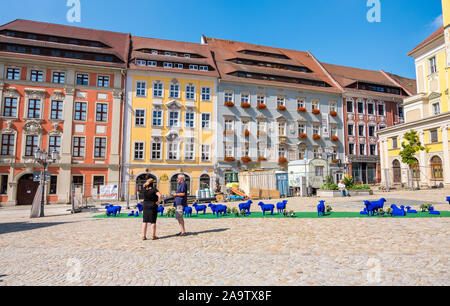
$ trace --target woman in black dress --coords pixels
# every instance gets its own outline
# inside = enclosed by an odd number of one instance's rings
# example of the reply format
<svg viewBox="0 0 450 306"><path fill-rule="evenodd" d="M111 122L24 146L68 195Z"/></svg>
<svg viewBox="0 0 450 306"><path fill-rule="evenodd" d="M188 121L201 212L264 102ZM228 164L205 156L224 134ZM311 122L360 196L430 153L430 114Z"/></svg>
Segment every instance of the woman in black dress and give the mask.
<svg viewBox="0 0 450 306"><path fill-rule="evenodd" d="M147 240L147 226L149 222L151 224L151 228L152 240L160 239L156 235L156 223L158 211L158 205L160 202L162 197L155 185L155 180L151 179L144 184L144 192L143 215L143 224L142 228L143 236L143 240Z"/></svg>

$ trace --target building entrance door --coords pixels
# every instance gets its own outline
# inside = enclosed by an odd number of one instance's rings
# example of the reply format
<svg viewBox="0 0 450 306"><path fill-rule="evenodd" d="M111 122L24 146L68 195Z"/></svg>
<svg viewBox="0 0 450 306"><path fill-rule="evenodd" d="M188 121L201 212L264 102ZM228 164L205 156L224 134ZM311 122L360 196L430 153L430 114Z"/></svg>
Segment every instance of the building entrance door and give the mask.
<svg viewBox="0 0 450 306"><path fill-rule="evenodd" d="M23 176L22 177L18 182L17 195L17 204L20 205L32 205L36 192L39 187L39 182L34 182L33 179L33 174L27 174Z"/></svg>

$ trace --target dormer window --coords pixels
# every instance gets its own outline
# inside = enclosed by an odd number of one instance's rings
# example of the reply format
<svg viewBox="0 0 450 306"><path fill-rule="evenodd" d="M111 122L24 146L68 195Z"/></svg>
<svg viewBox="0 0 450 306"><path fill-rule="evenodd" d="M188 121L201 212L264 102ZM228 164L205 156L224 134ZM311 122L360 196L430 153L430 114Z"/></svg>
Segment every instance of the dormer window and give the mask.
<svg viewBox="0 0 450 306"><path fill-rule="evenodd" d="M437 66L436 57L433 57L429 59L430 74L433 74L437 72Z"/></svg>
<svg viewBox="0 0 450 306"><path fill-rule="evenodd" d="M153 50L150 52L154 55L158 55L158 51L157 50Z"/></svg>
<svg viewBox="0 0 450 306"><path fill-rule="evenodd" d="M208 71L208 67L206 66L200 66L200 71Z"/></svg>
<svg viewBox="0 0 450 306"><path fill-rule="evenodd" d="M168 62L164 62L164 66L163 64L164 68L173 68L173 64Z"/></svg>
<svg viewBox="0 0 450 306"><path fill-rule="evenodd" d="M192 70L198 70L198 65L189 65L189 69Z"/></svg>
<svg viewBox="0 0 450 306"><path fill-rule="evenodd" d="M190 54L184 54L185 59L186 58L190 58L191 57Z"/></svg>

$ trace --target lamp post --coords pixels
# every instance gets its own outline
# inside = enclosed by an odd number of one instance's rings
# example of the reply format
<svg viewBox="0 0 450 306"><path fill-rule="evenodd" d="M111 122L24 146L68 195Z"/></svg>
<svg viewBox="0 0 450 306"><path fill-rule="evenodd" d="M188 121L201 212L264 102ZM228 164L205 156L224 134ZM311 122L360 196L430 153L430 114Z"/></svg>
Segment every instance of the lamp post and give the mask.
<svg viewBox="0 0 450 306"><path fill-rule="evenodd" d="M40 217L44 217L45 195L45 175L47 167L51 164L56 162L59 158L59 152L55 150L49 154L44 150L42 150L38 148L35 153L34 155L35 159L36 162L43 166L43 172L41 176L42 193L41 198L41 204Z"/></svg>

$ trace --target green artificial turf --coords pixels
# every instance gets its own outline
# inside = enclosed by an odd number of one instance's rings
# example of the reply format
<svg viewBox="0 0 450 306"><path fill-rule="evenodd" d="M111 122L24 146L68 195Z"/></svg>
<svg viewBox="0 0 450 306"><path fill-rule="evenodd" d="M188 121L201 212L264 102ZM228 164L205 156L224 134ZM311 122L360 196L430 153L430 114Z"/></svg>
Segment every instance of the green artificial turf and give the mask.
<svg viewBox="0 0 450 306"><path fill-rule="evenodd" d="M450 217L450 211L441 211L439 215L431 215L427 212L419 212L416 214L408 214L405 216L383 216L373 216L362 215L358 212L338 212L326 213L325 216L318 217L317 212L297 212L293 218L309 218L307 219L316 218L440 218L446 218ZM236 217L233 215L222 216L218 218L211 213L204 214L192 214L192 216L185 219L223 219L238 218L243 219L258 218L282 218L291 219L291 217L286 217L281 214L274 213L273 217L272 215L266 213L265 217L264 217L262 212L252 212L252 214L244 217L242 216ZM132 217L125 213L123 213L115 217L109 217L104 214L94 216L94 218L109 218L114 219L133 218L137 219L142 218L142 214L138 217ZM158 213L158 218L168 219L165 213L162 217Z"/></svg>

